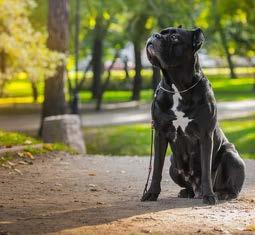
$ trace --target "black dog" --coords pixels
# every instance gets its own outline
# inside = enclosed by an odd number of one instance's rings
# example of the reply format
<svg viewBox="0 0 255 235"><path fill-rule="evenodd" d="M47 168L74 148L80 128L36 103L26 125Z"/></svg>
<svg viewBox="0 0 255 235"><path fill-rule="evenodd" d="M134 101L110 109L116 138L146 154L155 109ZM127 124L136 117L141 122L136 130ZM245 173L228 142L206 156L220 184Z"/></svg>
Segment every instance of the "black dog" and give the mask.
<svg viewBox="0 0 255 235"><path fill-rule="evenodd" d="M204 35L201 29L187 30L180 27L178 28L168 28L163 30L159 33L154 34L148 39L146 47L148 58L152 65L160 67L163 77L155 94L155 98L152 104L152 117L154 122L155 134L154 142L155 156L153 174L151 185L147 193L142 197L142 201L156 201L161 190L160 184L162 176L162 170L164 162L166 150L169 142L173 153L171 160L170 175L175 183L184 188L179 192L179 197L192 198L203 198L203 202L209 204L214 204L219 200L236 198L241 190L245 176L245 166L243 161L236 150L233 144L229 143L227 139L218 125L216 104L211 85L203 74L199 64L197 53L204 41Z"/></svg>

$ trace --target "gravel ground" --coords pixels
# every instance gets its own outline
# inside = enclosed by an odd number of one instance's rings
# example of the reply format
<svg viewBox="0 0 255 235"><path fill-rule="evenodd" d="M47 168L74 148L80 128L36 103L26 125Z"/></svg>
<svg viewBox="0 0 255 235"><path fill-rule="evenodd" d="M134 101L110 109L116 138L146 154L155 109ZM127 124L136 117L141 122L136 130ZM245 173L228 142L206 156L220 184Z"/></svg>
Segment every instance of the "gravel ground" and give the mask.
<svg viewBox="0 0 255 235"><path fill-rule="evenodd" d="M117 234L228 234L255 234L255 180L253 174L255 170L255 161L247 160L247 176L244 188L239 198L229 202L222 202L214 206L202 205L201 200L185 199L177 198L179 187L172 182L168 174L170 162L166 160L162 185L162 192L157 202L139 202L147 174L147 169L149 161L148 157L113 157L91 156L71 156L63 153L54 155L37 157L32 165L17 165L21 173L0 168L0 235L11 234L96 234L100 235Z"/></svg>

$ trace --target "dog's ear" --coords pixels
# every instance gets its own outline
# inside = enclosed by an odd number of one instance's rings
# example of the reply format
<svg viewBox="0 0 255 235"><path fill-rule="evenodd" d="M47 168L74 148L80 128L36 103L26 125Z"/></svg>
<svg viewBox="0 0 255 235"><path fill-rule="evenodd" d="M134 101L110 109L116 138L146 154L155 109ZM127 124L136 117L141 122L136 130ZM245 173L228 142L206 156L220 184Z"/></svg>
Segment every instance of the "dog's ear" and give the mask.
<svg viewBox="0 0 255 235"><path fill-rule="evenodd" d="M203 31L199 28L195 28L197 29L193 30L193 41L192 43L193 47L193 51L195 52L199 50L202 46L203 42L205 41L205 37Z"/></svg>
<svg viewBox="0 0 255 235"><path fill-rule="evenodd" d="M182 28L182 25L179 25L178 28Z"/></svg>

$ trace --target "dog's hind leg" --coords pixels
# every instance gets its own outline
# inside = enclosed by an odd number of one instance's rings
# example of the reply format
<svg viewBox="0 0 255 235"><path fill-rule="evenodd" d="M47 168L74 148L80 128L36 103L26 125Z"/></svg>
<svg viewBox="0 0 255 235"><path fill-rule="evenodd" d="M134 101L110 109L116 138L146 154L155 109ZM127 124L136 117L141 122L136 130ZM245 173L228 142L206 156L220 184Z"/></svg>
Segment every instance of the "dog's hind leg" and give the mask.
<svg viewBox="0 0 255 235"><path fill-rule="evenodd" d="M184 188L185 189L181 189L178 195L178 197L183 198L194 198L195 195L192 186L186 181L185 180L184 175L179 172L175 165L176 164L173 159L173 156L171 156L171 165L169 169L169 172L170 176L175 183L179 185L179 186Z"/></svg>
<svg viewBox="0 0 255 235"><path fill-rule="evenodd" d="M220 157L221 161L218 167L215 178L214 186L214 190L219 200L229 200L237 197L240 192L242 188L245 177L245 165L243 161L235 149L229 149L220 153L218 153L222 155Z"/></svg>

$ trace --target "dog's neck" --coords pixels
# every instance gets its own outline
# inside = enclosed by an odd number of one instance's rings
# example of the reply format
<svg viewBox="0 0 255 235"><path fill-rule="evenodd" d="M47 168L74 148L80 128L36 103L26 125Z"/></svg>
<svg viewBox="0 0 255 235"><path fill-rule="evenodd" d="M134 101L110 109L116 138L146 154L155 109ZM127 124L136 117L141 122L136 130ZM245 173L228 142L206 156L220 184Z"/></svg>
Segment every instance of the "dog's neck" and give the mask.
<svg viewBox="0 0 255 235"><path fill-rule="evenodd" d="M186 63L175 67L171 67L167 69L160 69L162 70L163 78L163 83L167 86L172 87L172 84L174 84L178 90L179 91L186 90L197 82L199 78L196 75L201 72L201 67L200 67L197 55L195 55L195 56L190 63Z"/></svg>

